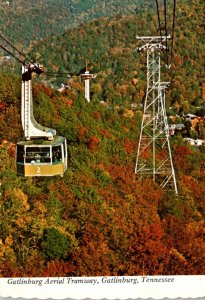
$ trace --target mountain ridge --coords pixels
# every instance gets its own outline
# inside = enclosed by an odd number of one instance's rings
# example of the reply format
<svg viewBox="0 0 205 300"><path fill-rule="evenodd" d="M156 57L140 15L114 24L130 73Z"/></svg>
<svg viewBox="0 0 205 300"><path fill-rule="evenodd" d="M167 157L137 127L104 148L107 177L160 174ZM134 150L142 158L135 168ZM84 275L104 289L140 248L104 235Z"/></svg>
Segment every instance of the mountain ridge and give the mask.
<svg viewBox="0 0 205 300"><path fill-rule="evenodd" d="M134 0L135 1L127 0L123 1L119 0L116 1L112 0L106 3L98 0L93 1L75 0L68 1L64 0L43 0L45 1L39 0L38 1L32 0L27 1L25 0L19 1L8 1L9 5L0 6L0 15L1 23L0 27L1 31L7 38L9 40L17 45L28 46L32 43L53 34L62 34L66 29L75 27L81 23L104 16L109 16L119 14L134 14L150 7L150 4L148 0L144 1ZM151 4L152 9L155 4Z"/></svg>
<svg viewBox="0 0 205 300"><path fill-rule="evenodd" d="M52 36L47 40L40 42L33 47L29 55L35 60L37 56L40 62L50 71L61 72L66 72L72 75L77 75L85 65L85 60L89 59L93 72L98 74L92 85L95 92L93 96L102 100L114 101L119 104L119 99L125 99L129 102L141 102L144 96L144 92L146 85L146 64L145 55L137 53L137 47L141 46L141 42L136 39L136 35L154 35L158 34L157 15L154 12L150 13L144 13L139 16L120 16L109 18L103 18L89 22L69 30L60 36ZM174 112L179 113L178 107L180 106L181 113L195 112L194 103L198 101L202 106L204 99L202 87L204 79L204 62L203 39L204 33L202 23L202 3L193 4L181 4L178 8L177 20L176 24L173 54L170 70L165 68L166 60L166 55L162 54L162 75L165 81L171 81L171 89L168 93L167 98L167 107L173 106ZM185 24L187 18L191 18L189 22ZM185 105L184 101L188 101L188 106ZM58 79L58 84L64 79ZM170 46L170 40L167 45ZM170 51L168 54L170 60Z"/></svg>

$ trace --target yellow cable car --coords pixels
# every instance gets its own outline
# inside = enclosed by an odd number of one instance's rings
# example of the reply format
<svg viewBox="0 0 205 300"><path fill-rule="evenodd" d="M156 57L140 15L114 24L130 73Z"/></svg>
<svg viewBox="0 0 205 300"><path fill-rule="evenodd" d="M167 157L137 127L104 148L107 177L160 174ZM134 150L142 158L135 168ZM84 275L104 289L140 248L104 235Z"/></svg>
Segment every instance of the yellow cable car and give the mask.
<svg viewBox="0 0 205 300"><path fill-rule="evenodd" d="M17 151L16 155L17 173L18 175L27 176L50 176L59 175L63 176L64 173L67 168L67 149L66 140L64 137L56 136L53 141L38 140L24 141L17 143Z"/></svg>
<svg viewBox="0 0 205 300"><path fill-rule="evenodd" d="M22 65L22 84L21 107L21 115L22 125L25 136L25 140L17 143L16 154L16 166L18 175L27 176L51 176L58 175L62 176L67 168L67 148L66 139L60 136L56 136L56 131L53 129L44 127L37 123L33 115L33 104L31 82L33 72L40 74L43 72L39 65L34 64L30 66Z"/></svg>

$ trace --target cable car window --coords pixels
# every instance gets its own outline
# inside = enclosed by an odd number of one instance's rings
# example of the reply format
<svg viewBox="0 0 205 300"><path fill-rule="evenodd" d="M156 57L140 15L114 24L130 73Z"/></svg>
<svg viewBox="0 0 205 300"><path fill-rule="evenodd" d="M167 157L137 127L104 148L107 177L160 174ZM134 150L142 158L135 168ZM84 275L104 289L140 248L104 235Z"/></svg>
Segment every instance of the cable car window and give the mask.
<svg viewBox="0 0 205 300"><path fill-rule="evenodd" d="M31 164L40 163L49 163L51 162L50 151L50 147L26 147L26 156L25 154L26 163L33 163Z"/></svg>
<svg viewBox="0 0 205 300"><path fill-rule="evenodd" d="M61 146L53 146L52 151L52 157L53 163L60 162L62 162L62 155Z"/></svg>
<svg viewBox="0 0 205 300"><path fill-rule="evenodd" d="M17 145L17 162L25 163L24 162L24 146L22 145Z"/></svg>

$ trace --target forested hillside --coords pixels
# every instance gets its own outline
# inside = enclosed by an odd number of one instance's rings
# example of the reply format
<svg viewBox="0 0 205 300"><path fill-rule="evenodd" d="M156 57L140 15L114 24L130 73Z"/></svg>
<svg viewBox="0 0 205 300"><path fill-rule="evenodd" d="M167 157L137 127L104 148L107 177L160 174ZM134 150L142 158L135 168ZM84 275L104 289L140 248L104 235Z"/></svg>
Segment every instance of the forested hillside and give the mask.
<svg viewBox="0 0 205 300"><path fill-rule="evenodd" d="M38 42L38 40L53 34L62 34L66 29L74 27L86 21L104 16L136 14L137 13L144 10L152 9L155 5L154 1L144 0L111 0L107 1L93 0L37 0L17 0L19 1L12 0L8 1L0 1L0 29L9 40L19 46L27 46L32 42Z"/></svg>
<svg viewBox="0 0 205 300"><path fill-rule="evenodd" d="M154 35L158 34L157 16L155 11L137 16L109 18L103 18L68 31L60 37L53 36L32 48L31 57L38 60L46 67L48 71L61 72L67 72L71 75L79 75L80 71L85 65L85 60L89 59L92 73L97 73L97 77L92 84L92 90L94 99L106 101L117 104L136 102L140 105L143 100L146 87L146 56L142 53L138 53L137 48L143 44L136 39L136 35ZM171 88L167 96L167 107L172 106L172 112L181 114L190 112L195 113L196 107L200 107L205 99L205 93L202 87L204 82L205 74L205 66L203 12L203 1L192 1L191 4L180 4L178 8L175 35L174 52L170 70L163 67L162 79L171 81ZM66 81L62 78L47 78L52 82L59 84ZM165 65L166 59L162 56ZM75 77L71 81L75 81Z"/></svg>
<svg viewBox="0 0 205 300"><path fill-rule="evenodd" d="M146 13L141 17L129 17L103 18L68 31L60 37L52 37L33 48L30 54L33 58L39 57L39 61L51 71L68 72L72 75L77 74L84 65L86 58L90 60L93 72L97 72L97 77L91 84L92 93L90 104L84 98L84 84L77 75L68 80L66 89L61 92L49 85L51 82L56 84L55 78L48 79L42 75L33 79L33 93L35 117L40 124L56 129L58 134L67 137L69 161L64 177L21 177L16 175L15 158L16 142L24 139L20 119L20 100L21 76L14 74L12 68L0 72L0 268L0 277L52 276L151 275L186 275L205 274L204 224L205 210L205 154L204 147L195 147L186 145L180 134L170 138L179 194L164 191L150 179L136 180L134 172L142 113L141 108L146 90L146 55L137 53L135 35L153 34L157 32L157 15ZM179 11L176 30L175 49L171 70L163 69L162 78L172 80L172 85L167 98L167 106L172 105L174 113L182 113L189 109L196 110L194 101L199 101L200 107L204 99L202 86L204 75L203 46L202 7L203 1L191 1L190 5L181 4ZM130 110L130 103L138 103L136 111ZM189 18L190 22L184 22Z"/></svg>
<svg viewBox="0 0 205 300"><path fill-rule="evenodd" d="M121 111L113 111L98 102L86 103L76 86L71 92L61 94L42 85L34 85L34 96L37 116L40 122L57 129L58 134L67 137L69 157L69 166L63 178L59 177L49 178L25 178L16 176L15 163L15 141L22 136L20 123L19 106L20 81L10 76L1 78L1 97L7 100L3 107L0 122L4 140L1 140L0 153L1 182L0 215L1 244L0 259L0 276L70 276L166 274L205 274L203 231L205 209L204 202L205 184L204 163L205 157L204 150L185 145L180 137L171 140L179 190L179 197L171 193L166 194L151 180L135 181L134 174L137 141L139 137L140 115L136 114L132 117Z"/></svg>

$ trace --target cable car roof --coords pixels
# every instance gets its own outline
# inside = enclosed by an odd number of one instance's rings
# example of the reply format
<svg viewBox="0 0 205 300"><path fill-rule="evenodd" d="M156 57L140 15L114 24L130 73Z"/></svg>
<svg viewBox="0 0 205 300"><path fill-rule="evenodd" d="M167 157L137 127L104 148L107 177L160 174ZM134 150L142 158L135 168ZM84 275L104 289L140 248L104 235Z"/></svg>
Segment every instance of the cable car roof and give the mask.
<svg viewBox="0 0 205 300"><path fill-rule="evenodd" d="M51 141L43 139L35 139L27 141L21 141L16 144L20 145L33 146L39 147L37 146L53 146L62 144L65 140L65 137L60 136L56 136L55 135L54 140Z"/></svg>

